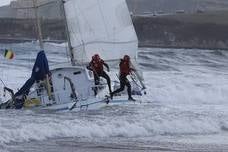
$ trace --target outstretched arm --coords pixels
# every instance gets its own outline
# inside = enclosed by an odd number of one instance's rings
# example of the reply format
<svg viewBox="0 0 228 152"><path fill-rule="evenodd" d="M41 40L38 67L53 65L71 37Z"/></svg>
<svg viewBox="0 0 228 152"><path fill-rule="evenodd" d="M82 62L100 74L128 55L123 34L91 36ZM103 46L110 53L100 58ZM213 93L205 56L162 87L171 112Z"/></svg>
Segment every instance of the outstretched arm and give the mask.
<svg viewBox="0 0 228 152"><path fill-rule="evenodd" d="M86 68L91 71L93 71L93 70L92 66L91 61L88 66Z"/></svg>
<svg viewBox="0 0 228 152"><path fill-rule="evenodd" d="M138 71L136 69L131 67L130 70L134 72Z"/></svg>
<svg viewBox="0 0 228 152"><path fill-rule="evenodd" d="M132 62L129 63L130 69L130 71L136 72L137 71L132 63Z"/></svg>
<svg viewBox="0 0 228 152"><path fill-rule="evenodd" d="M104 62L103 64L107 69L108 73L110 70L108 64Z"/></svg>

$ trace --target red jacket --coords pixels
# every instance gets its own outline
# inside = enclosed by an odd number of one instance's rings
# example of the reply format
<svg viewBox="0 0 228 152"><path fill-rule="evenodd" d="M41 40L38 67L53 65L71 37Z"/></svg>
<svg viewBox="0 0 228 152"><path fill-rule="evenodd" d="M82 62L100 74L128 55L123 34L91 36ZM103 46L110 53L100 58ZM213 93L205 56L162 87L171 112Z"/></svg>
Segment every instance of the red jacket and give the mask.
<svg viewBox="0 0 228 152"><path fill-rule="evenodd" d="M93 60L89 63L89 67L90 67L92 71L99 73L100 73L105 69L103 67L104 61L101 59L97 61Z"/></svg>
<svg viewBox="0 0 228 152"><path fill-rule="evenodd" d="M132 70L132 68L130 68L130 63L123 60L122 59L119 65L120 69L120 75L126 76L129 75Z"/></svg>

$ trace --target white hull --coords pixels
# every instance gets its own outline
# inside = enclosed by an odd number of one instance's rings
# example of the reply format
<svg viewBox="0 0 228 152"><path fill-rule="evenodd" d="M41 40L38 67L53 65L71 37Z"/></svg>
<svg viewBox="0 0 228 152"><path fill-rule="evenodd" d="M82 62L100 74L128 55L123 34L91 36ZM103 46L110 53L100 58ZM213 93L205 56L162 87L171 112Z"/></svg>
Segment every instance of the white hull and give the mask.
<svg viewBox="0 0 228 152"><path fill-rule="evenodd" d="M96 97L94 94L94 81L92 73L85 68L81 66L62 66L60 67L56 67L51 70L52 75L51 76L51 88L48 88L52 91L48 91L47 86L44 82L35 83L31 89L30 93L26 98L23 103L23 108L28 109L40 109L58 111L71 110L75 111L88 110L98 109L105 106L110 105L135 103L128 100L128 96L126 90L117 96L114 96L112 100L106 96L109 95L108 87L105 81L101 78L101 85L95 87L98 89ZM112 90L119 88L119 84L117 80L115 80L116 76L113 72L113 74L109 73L109 74L114 81L110 84L112 84ZM0 105L0 109L8 109L8 104ZM133 97L137 99L138 104L140 101L140 97L139 99L137 95ZM17 108L17 106L9 106L9 108ZM132 88L138 87L132 84Z"/></svg>
<svg viewBox="0 0 228 152"><path fill-rule="evenodd" d="M139 98L135 98L138 100L134 101L131 101L127 100L127 96L123 96L119 97L113 97L116 99L110 99L106 98L102 100L103 99L94 98L88 99L85 101L72 102L60 104L54 104L47 106L43 106L29 107L32 109L51 110L52 111L82 111L93 110L97 110L104 107L116 105L134 104L141 104L141 100Z"/></svg>
<svg viewBox="0 0 228 152"><path fill-rule="evenodd" d="M58 111L67 110L71 110L76 111L85 110L98 109L105 106L110 105L118 104L133 103L132 101L127 101L128 97L126 93L118 96L114 96L112 100L106 97L109 94L107 85L105 84L106 82L101 79L101 84L104 84L99 86L98 93L95 97L94 92L94 82L93 75L87 69L80 66L63 66L61 67L54 68L51 70L52 76L52 87L51 98L49 97L47 89L39 84L35 84L31 90L33 90L28 96L28 104L26 104L25 108L33 108L53 110ZM114 82L112 82L113 91L117 86L114 87ZM72 93L76 93L76 97L72 97ZM32 104L34 100L39 101L35 104ZM68 78L69 82L64 78ZM112 80L114 78L111 76Z"/></svg>

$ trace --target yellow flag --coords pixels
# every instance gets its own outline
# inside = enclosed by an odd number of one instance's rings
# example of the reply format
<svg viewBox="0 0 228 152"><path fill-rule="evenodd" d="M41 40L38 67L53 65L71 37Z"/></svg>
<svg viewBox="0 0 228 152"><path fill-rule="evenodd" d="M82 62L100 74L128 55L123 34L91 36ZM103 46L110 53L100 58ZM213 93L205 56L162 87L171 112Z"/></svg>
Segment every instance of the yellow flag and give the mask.
<svg viewBox="0 0 228 152"><path fill-rule="evenodd" d="M13 59L15 55L13 51L11 50L5 49L4 57L7 59Z"/></svg>

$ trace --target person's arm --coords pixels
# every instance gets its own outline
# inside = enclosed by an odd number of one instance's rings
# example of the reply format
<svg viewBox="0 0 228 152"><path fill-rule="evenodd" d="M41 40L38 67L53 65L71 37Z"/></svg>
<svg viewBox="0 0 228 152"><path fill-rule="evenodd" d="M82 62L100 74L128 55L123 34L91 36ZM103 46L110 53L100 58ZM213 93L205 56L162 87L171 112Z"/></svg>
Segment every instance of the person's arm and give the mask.
<svg viewBox="0 0 228 152"><path fill-rule="evenodd" d="M132 72L136 72L136 70L131 62L129 64L129 68L131 72L134 71Z"/></svg>
<svg viewBox="0 0 228 152"><path fill-rule="evenodd" d="M108 64L103 61L103 65L106 67L108 72L110 71Z"/></svg>
<svg viewBox="0 0 228 152"><path fill-rule="evenodd" d="M130 68L130 71L135 71L133 72L137 71L133 68Z"/></svg>
<svg viewBox="0 0 228 152"><path fill-rule="evenodd" d="M119 67L121 67L122 63L124 62L123 59L120 59Z"/></svg>
<svg viewBox="0 0 228 152"><path fill-rule="evenodd" d="M91 61L88 66L86 68L91 71L93 71L92 65Z"/></svg>
<svg viewBox="0 0 228 152"><path fill-rule="evenodd" d="M129 66L129 70L130 74L137 72L136 71L136 69L131 66L131 63Z"/></svg>

